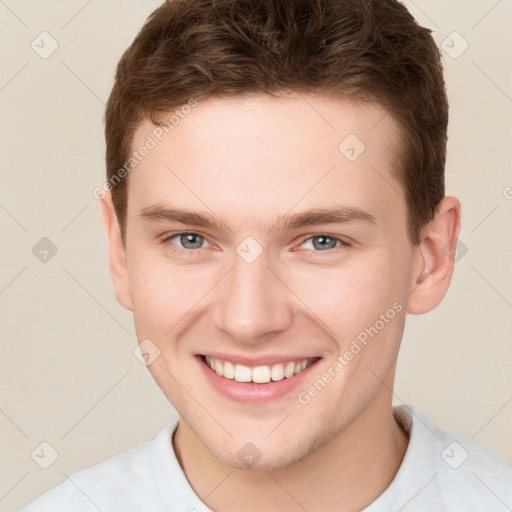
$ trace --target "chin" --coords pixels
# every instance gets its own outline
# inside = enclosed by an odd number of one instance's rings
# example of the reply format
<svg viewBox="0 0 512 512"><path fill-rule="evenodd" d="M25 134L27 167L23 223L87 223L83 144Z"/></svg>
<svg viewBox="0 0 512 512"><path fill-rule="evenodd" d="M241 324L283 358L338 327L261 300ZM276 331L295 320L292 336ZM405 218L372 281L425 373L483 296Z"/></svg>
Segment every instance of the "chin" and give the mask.
<svg viewBox="0 0 512 512"><path fill-rule="evenodd" d="M307 453L300 453L296 450L290 447L286 447L286 450L282 450L278 453L268 453L273 447L264 448L262 452L253 445L248 447L249 443L238 452L232 453L228 453L221 451L211 452L216 458L224 464L237 470L250 471L272 471L282 469L292 465L305 457ZM310 450L304 450L306 452Z"/></svg>
<svg viewBox="0 0 512 512"><path fill-rule="evenodd" d="M237 470L258 471L271 471L283 469L299 462L313 452L320 446L328 442L331 436L322 431L316 435L312 433L294 439L289 435L277 437L273 440L263 438L258 440L243 442L240 438L231 440L229 444L222 443L217 440L200 439L204 446L215 458L224 464Z"/></svg>

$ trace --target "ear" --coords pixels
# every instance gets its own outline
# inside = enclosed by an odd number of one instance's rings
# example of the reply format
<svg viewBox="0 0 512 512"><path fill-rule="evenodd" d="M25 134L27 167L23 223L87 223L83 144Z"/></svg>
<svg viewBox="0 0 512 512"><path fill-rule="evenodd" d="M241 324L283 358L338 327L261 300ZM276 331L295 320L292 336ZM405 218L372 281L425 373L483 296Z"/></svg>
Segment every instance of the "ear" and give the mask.
<svg viewBox="0 0 512 512"><path fill-rule="evenodd" d="M116 297L119 303L128 310L133 310L133 306L129 287L129 283L127 267L126 250L121 236L121 232L110 191L107 191L101 200L101 207L103 222L108 241L109 253L110 270L115 290Z"/></svg>
<svg viewBox="0 0 512 512"><path fill-rule="evenodd" d="M424 229L422 233L422 239L416 250L415 271L407 306L407 312L411 314L421 314L430 311L439 305L447 292L453 272L457 242L460 229L460 222L461 208L459 200L454 197L445 197L439 204L434 218Z"/></svg>

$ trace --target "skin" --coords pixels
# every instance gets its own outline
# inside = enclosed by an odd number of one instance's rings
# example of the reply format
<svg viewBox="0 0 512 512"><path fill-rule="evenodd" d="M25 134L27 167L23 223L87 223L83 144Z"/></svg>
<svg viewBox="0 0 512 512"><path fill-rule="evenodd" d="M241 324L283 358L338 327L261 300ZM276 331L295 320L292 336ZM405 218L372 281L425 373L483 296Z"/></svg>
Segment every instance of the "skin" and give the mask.
<svg viewBox="0 0 512 512"><path fill-rule="evenodd" d="M453 269L453 255L460 226L460 203L455 197L444 198L433 221L423 229L420 246L411 246L406 227L407 211L402 187L393 175L400 133L392 118L378 105L323 97L293 95L205 99L146 156L129 175L126 246L123 242L109 193L102 199L102 212L109 243L110 264L118 302L133 312L138 340L149 338L161 352L148 368L161 389L180 414L179 426L172 441L181 465L195 492L215 511L298 510L332 510L332 502L345 511L359 511L376 499L393 480L405 453L409 440L392 416L392 392L397 357L407 313L422 314L435 308L447 292ZM321 358L298 389L272 401L259 404L238 403L220 394L204 377L196 356L211 350L249 357L289 354ZM297 400L297 392L308 390L364 330L396 303L404 307L307 405ZM282 215L335 206L352 206L371 214L376 222L358 220L288 229L276 223ZM151 221L140 216L141 210L156 205L165 205L206 213L223 222L223 229L207 229L171 221ZM337 148L351 132L364 142L366 150L352 163ZM253 237L264 251L253 263L247 263L235 250L247 236ZM236 454L248 441L256 446L262 457L247 470ZM203 245L195 250L178 236L164 242L165 238L184 230L204 237ZM140 147L155 127L144 121L134 135L133 148ZM322 250L317 238L325 234L341 239Z"/></svg>

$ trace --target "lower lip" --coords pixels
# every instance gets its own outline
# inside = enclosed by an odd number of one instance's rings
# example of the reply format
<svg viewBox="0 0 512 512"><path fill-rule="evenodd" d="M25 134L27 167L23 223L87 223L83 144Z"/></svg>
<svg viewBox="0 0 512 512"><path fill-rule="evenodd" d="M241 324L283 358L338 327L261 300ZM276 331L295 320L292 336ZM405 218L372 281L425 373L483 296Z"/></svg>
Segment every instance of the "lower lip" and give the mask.
<svg viewBox="0 0 512 512"><path fill-rule="evenodd" d="M227 397L233 400L244 403L262 403L271 401L287 394L299 386L304 379L310 372L311 368L315 366L318 361L314 362L304 370L296 374L289 378L285 378L280 381L271 381L265 384L249 383L242 383L238 382L233 379L228 379L220 376L205 363L201 356L197 356L199 364L206 377L212 386L218 391Z"/></svg>

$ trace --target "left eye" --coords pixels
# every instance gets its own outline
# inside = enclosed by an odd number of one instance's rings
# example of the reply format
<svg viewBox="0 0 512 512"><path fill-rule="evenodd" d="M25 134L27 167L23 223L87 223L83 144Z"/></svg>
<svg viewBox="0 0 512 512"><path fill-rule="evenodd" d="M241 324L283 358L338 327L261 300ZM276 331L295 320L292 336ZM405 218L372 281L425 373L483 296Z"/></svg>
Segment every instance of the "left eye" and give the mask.
<svg viewBox="0 0 512 512"><path fill-rule="evenodd" d="M311 246L305 248L309 249L313 248L315 250L323 251L336 248L338 241L342 245L346 245L342 240L326 235L317 235L307 239L303 241L301 245L309 244Z"/></svg>

